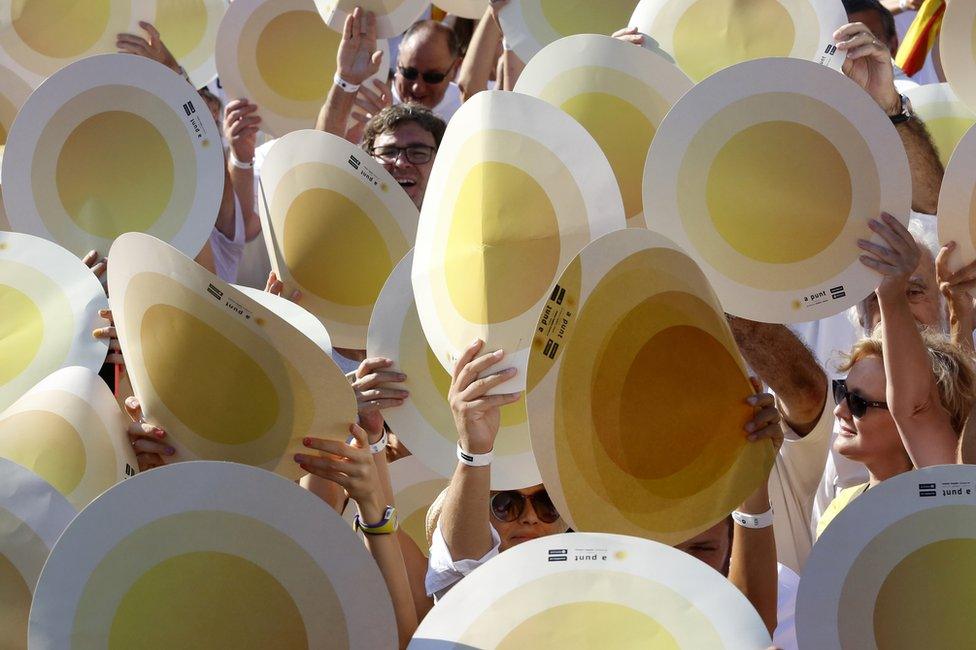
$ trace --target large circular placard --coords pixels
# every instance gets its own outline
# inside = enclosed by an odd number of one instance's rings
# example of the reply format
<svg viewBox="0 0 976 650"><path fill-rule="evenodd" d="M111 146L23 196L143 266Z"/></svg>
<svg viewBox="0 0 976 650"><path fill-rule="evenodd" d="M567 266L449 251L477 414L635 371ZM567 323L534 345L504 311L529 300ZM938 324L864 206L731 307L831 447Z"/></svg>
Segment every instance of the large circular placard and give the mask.
<svg viewBox="0 0 976 650"><path fill-rule="evenodd" d="M137 20L151 20L151 7L157 0L100 0L96 2L79 2L63 3L50 0L0 0L0 64L21 76L34 87L65 66L85 57L116 52L116 38L119 33L142 33Z"/></svg>
<svg viewBox="0 0 976 650"><path fill-rule="evenodd" d="M0 152L5 145L7 136L20 109L27 100L32 91L27 82L8 68L0 67Z"/></svg>
<svg viewBox="0 0 976 650"><path fill-rule="evenodd" d="M749 60L767 57L792 57L811 60L832 50L834 31L849 22L842 0L641 0L628 23L651 37L674 58L677 64L693 81L698 82L722 68ZM823 60L838 68L844 59L842 53Z"/></svg>
<svg viewBox="0 0 976 650"><path fill-rule="evenodd" d="M542 100L518 93L486 91L467 101L451 120L432 170L421 215L411 278L418 312L428 342L445 369L450 369L463 350L477 337L487 342L486 350L505 349L505 364L521 369L516 377L497 388L496 393L514 392L526 388L524 372L532 328L560 270L591 240L626 225L618 184L604 153L585 129L569 115Z"/></svg>
<svg viewBox="0 0 976 650"><path fill-rule="evenodd" d="M200 89L213 79L217 72L214 58L218 27L228 7L228 0L153 0L154 8L154 16L150 21L160 33L162 39L170 51L184 69L193 84Z"/></svg>
<svg viewBox="0 0 976 650"><path fill-rule="evenodd" d="M458 436L448 399L451 376L442 366L426 341L417 313L410 277L413 255L412 251L401 260L385 283L374 308L367 336L367 356L394 359L396 368L408 377L402 386L411 393L403 405L384 411L385 420L410 452L440 477L450 478L457 467L456 448ZM537 485L542 482L532 453L524 400L501 408L501 423L495 442L491 474L491 487L496 490L517 489Z"/></svg>
<svg viewBox="0 0 976 650"><path fill-rule="evenodd" d="M2 172L3 202L13 228L53 240L79 256L93 249L105 254L116 236L129 231L147 232L172 244L191 257L198 254L212 231L223 190L224 160L220 137L212 116L192 86L163 66L146 58L125 54L109 54L81 60L57 72L32 94L15 120L7 141Z"/></svg>
<svg viewBox="0 0 976 650"><path fill-rule="evenodd" d="M638 0L603 0L597 3L590 0L513 0L499 12L499 19L508 44L524 62L528 62L545 46L564 37L579 34L592 34L609 35L625 27L636 5Z"/></svg>
<svg viewBox="0 0 976 650"><path fill-rule="evenodd" d="M227 460L261 467L295 479L303 473L291 456L304 450L301 439L309 434L344 441L356 416L355 398L347 379L333 361L312 341L268 309L210 273L165 243L143 234L130 233L119 238L111 250L108 275L113 315L132 384L147 419L168 431L168 442L177 450L172 459Z"/></svg>
<svg viewBox="0 0 976 650"><path fill-rule="evenodd" d="M858 238L881 241L867 226L884 211L907 223L911 200L911 180L907 157L897 131L870 96L837 72L812 62L782 58L750 61L722 70L694 87L673 107L656 134L645 165L643 195L648 227L668 237L689 253L704 270L727 312L755 320L780 323L804 322L827 317L849 308L875 289L880 276L859 261Z"/></svg>
<svg viewBox="0 0 976 650"><path fill-rule="evenodd" d="M406 533L413 540L424 555L429 555L429 548L426 535L426 518L428 510L438 497L448 486L449 480L432 471L416 456L412 455L398 460L390 464L389 469L400 530Z"/></svg>
<svg viewBox="0 0 976 650"><path fill-rule="evenodd" d="M957 243L957 252L950 257L950 264L955 270L976 257L976 179L973 175L973 171L976 167L976 128L971 128L958 143L946 168L940 192L938 210L938 233L940 242L945 243L952 241Z"/></svg>
<svg viewBox="0 0 976 650"><path fill-rule="evenodd" d="M693 85L687 76L671 63L657 54L610 37L586 34L567 37L546 46L528 64L520 75L515 90L544 100L565 111L580 123L598 143L611 164L619 184L629 227L645 227L641 192L644 162L655 132L672 106Z"/></svg>
<svg viewBox="0 0 976 650"><path fill-rule="evenodd" d="M947 166L955 148L964 135L976 124L976 112L967 107L956 95L948 83L920 85L907 89L904 94L910 99L913 109L925 125L935 145L942 165Z"/></svg>
<svg viewBox="0 0 976 650"><path fill-rule="evenodd" d="M37 581L49 553L61 533L77 512L56 489L32 472L12 461L0 457L0 556L0 628L3 632L4 646L13 649L27 648L28 626L28 615Z"/></svg>
<svg viewBox="0 0 976 650"><path fill-rule="evenodd" d="M692 556L652 541L611 534L568 533L536 539L513 547L484 564L451 589L423 621L409 646L412 650L485 649L640 648L754 650L770 645L768 632L752 605L728 580Z"/></svg>
<svg viewBox="0 0 976 650"><path fill-rule="evenodd" d="M93 339L92 330L105 324L98 311L109 307L103 286L81 261L62 248L46 240L29 235L0 231L0 372L0 410L4 409L49 374L65 366L77 365L96 371L100 369L108 351L107 341Z"/></svg>
<svg viewBox="0 0 976 650"><path fill-rule="evenodd" d="M315 4L323 20L334 30L340 33L343 31L346 18L357 6L376 15L377 36L382 39L393 38L405 32L424 12L430 4L429 0L315 0Z"/></svg>
<svg viewBox="0 0 976 650"><path fill-rule="evenodd" d="M414 241L419 217L415 205L393 177L361 149L339 137L321 131L303 130L283 136L270 150L262 167L259 206L270 258L276 274L284 282L286 295L296 288L303 292L302 305L325 323L335 347L363 349L372 308L386 278Z"/></svg>
<svg viewBox="0 0 976 650"><path fill-rule="evenodd" d="M434 4L448 13L462 18L479 19L483 17L489 4L489 0L435 0Z"/></svg>
<svg viewBox="0 0 976 650"><path fill-rule="evenodd" d="M68 648L80 638L100 647L183 648L324 648L373 650L396 647L396 627L390 599L378 567L340 517L313 494L288 481L264 471L232 463L192 462L161 467L122 483L98 498L65 529L41 574L30 615L30 646Z"/></svg>
<svg viewBox="0 0 976 650"><path fill-rule="evenodd" d="M976 3L957 0L953 2L946 2L946 7L941 24L941 30L939 34L939 55L947 80L959 98L969 106L971 110L976 111Z"/></svg>
<svg viewBox="0 0 976 650"><path fill-rule="evenodd" d="M279 316L315 343L327 355L331 357L333 353L333 349L329 335L323 324L312 314L294 302L282 297L256 288L234 285L234 287Z"/></svg>
<svg viewBox="0 0 976 650"><path fill-rule="evenodd" d="M322 21L312 0L235 0L228 9L220 25L217 37L216 63L221 81L229 98L245 97L258 105L262 131L279 137L296 130L313 128L318 114L332 85L341 33L328 28ZM371 87L372 79L386 80L390 65L389 49L386 41L378 41L377 46L384 54L378 74L365 82Z"/></svg>
<svg viewBox="0 0 976 650"><path fill-rule="evenodd" d="M968 465L937 466L904 473L879 483L853 501L830 523L814 546L803 572L796 603L796 629L799 646L828 650L844 648L879 648L905 650L912 648L949 648L969 646L976 632L970 605L976 593L976 468Z"/></svg>
<svg viewBox="0 0 976 650"><path fill-rule="evenodd" d="M746 400L753 392L747 372L718 301L697 264L670 241L647 230L629 229L605 235L585 248L564 271L540 317L529 360L529 383L537 385L527 396L532 446L545 485L559 512L574 530L611 532L645 537L673 545L682 542L719 522L766 480L776 452L769 443L749 444L743 427L753 414Z"/></svg>
<svg viewBox="0 0 976 650"><path fill-rule="evenodd" d="M80 510L100 494L120 481L136 474L138 464L127 434L129 419L122 414L112 392L98 374L86 368L74 366L59 370L47 377L0 414L0 456L14 461L35 472L62 493L76 509Z"/></svg>

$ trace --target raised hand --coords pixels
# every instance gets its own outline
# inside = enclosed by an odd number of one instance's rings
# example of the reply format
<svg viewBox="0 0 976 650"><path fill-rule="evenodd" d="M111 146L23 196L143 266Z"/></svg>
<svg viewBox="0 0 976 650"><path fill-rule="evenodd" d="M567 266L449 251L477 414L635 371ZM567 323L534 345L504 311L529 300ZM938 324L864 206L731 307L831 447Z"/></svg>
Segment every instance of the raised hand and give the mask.
<svg viewBox="0 0 976 650"><path fill-rule="evenodd" d="M340 77L348 83L359 85L379 71L382 60L382 51L377 48L376 25L375 15L371 12L364 12L360 7L356 7L351 14L346 17L342 38L337 55L337 71Z"/></svg>
<svg viewBox="0 0 976 650"><path fill-rule="evenodd" d="M408 391L388 386L406 381L406 375L389 369L395 364L393 360L382 358L366 358L349 377L357 399L360 425L370 434L377 437L383 434L384 421L381 411L385 409L400 406L409 395Z"/></svg>
<svg viewBox="0 0 976 650"><path fill-rule="evenodd" d="M257 114L258 106L244 97L230 101L226 106L223 124L224 135L230 146L232 154L236 160L246 163L253 162L256 145L257 134L261 121L261 117Z"/></svg>
<svg viewBox="0 0 976 650"><path fill-rule="evenodd" d="M316 476L333 482L344 488L351 499L356 501L362 515L368 521L376 521L385 509L383 493L378 473L371 453L368 448L367 433L362 427L352 423L349 430L353 437L351 443L308 437L302 441L307 449L319 451L325 454L295 454L294 459L302 469Z"/></svg>
<svg viewBox="0 0 976 650"><path fill-rule="evenodd" d="M901 98L894 84L894 73L890 52L885 44L881 43L863 23L849 23L836 31L833 36L837 44L837 49L846 53L847 57L843 64L843 72L872 96L887 115L897 115L901 109Z"/></svg>
<svg viewBox="0 0 976 650"><path fill-rule="evenodd" d="M99 316L110 322L108 326L96 329L92 331L93 338L100 340L108 340L109 349L106 362L117 365L125 365L125 364L113 319L111 309L103 309L99 311Z"/></svg>
<svg viewBox="0 0 976 650"><path fill-rule="evenodd" d="M449 398L461 445L467 453L484 454L492 451L500 423L500 408L519 399L520 393L487 395L488 391L515 376L516 372L514 368L503 369L479 378L479 375L500 362L505 354L502 350L476 357L485 344L479 340L469 346L455 364Z"/></svg>
<svg viewBox="0 0 976 650"><path fill-rule="evenodd" d="M178 74L183 74L183 69L165 45L157 29L150 22L140 21L139 25L146 33L146 38L140 35L123 33L117 35L116 45L120 53L130 53L148 58L164 65Z"/></svg>
<svg viewBox="0 0 976 650"><path fill-rule="evenodd" d="M130 442L136 454L139 470L143 471L167 464L165 458L175 454L175 449L164 442L167 434L164 430L147 422L143 416L139 399L131 395L124 402L126 412L132 421L127 431Z"/></svg>
<svg viewBox="0 0 976 650"><path fill-rule="evenodd" d="M864 239L858 239L858 247L866 253L859 257L863 264L881 273L883 277L878 289L879 297L882 292L890 290L904 295L906 285L918 265L921 255L918 245L908 229L890 214L882 213L881 220L871 220L869 227L883 239L888 246L879 245Z"/></svg>

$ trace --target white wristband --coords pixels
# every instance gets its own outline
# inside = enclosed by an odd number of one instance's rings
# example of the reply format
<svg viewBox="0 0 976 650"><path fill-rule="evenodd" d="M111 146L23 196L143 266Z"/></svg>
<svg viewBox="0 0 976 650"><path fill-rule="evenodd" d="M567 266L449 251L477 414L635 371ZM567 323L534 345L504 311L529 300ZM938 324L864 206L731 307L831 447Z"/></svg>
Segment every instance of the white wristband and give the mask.
<svg viewBox="0 0 976 650"><path fill-rule="evenodd" d="M231 163L234 167L239 169L248 170L253 169L254 165L253 160L251 162L247 162L241 161L235 157L232 151L230 157Z"/></svg>
<svg viewBox="0 0 976 650"><path fill-rule="evenodd" d="M737 511L733 511L731 515L736 524L746 528L755 529L760 529L769 527L773 525L773 510L770 509L765 512L760 514L748 514Z"/></svg>
<svg viewBox="0 0 976 650"><path fill-rule="evenodd" d="M380 440L375 443L369 445L369 449L371 454L375 454L383 452L387 448L388 444L388 433L384 428L383 434Z"/></svg>
<svg viewBox="0 0 976 650"><path fill-rule="evenodd" d="M457 446L457 459L463 464L472 467L482 467L490 465L493 459L493 451L483 454L474 454L466 452L462 449L460 441Z"/></svg>
<svg viewBox="0 0 976 650"><path fill-rule="evenodd" d="M360 85L348 82L341 77L337 71L334 76L334 84L339 87L343 91L349 93L354 93L358 91L360 87Z"/></svg>

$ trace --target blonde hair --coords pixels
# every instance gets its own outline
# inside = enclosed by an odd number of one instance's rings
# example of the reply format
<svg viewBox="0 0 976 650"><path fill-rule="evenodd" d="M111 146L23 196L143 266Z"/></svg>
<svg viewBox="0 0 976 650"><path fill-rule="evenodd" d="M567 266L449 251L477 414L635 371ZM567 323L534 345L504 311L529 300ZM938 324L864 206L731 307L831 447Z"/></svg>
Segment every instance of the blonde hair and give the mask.
<svg viewBox="0 0 976 650"><path fill-rule="evenodd" d="M937 385L941 403L950 416L953 429L957 434L961 434L971 410L976 402L976 366L971 355L946 337L924 329L920 331ZM839 368L840 372L847 372L859 361L868 357L875 357L883 359L882 346L882 328L880 327L869 337L863 338L856 342Z"/></svg>

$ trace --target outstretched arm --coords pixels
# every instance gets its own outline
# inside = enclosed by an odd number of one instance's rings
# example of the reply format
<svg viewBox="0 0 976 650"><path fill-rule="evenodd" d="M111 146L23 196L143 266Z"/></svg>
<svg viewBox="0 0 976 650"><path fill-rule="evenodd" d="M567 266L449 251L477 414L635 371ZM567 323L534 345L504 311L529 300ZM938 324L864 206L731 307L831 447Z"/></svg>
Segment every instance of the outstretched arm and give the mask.
<svg viewBox="0 0 976 650"><path fill-rule="evenodd" d="M358 86L377 73L382 63L382 53L377 47L375 14L356 7L345 20L343 34L337 55L337 74L345 82ZM345 90L333 84L316 122L316 129L325 131L341 137L346 137L347 126L358 92Z"/></svg>

